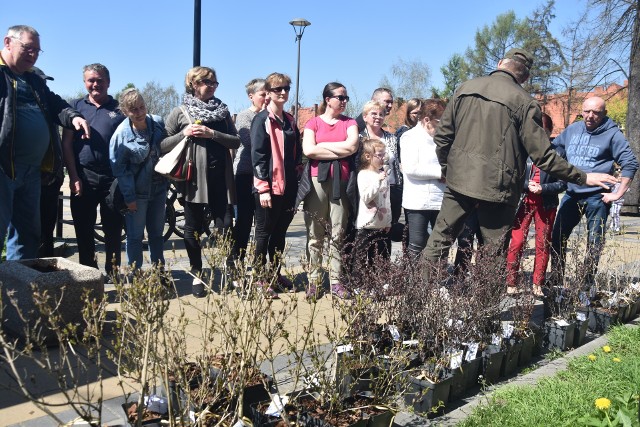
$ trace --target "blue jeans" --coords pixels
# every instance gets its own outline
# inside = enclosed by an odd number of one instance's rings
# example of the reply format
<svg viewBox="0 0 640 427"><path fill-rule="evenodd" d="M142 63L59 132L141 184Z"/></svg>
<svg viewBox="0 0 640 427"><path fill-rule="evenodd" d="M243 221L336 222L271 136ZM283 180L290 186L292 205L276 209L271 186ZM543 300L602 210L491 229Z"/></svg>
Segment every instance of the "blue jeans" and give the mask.
<svg viewBox="0 0 640 427"><path fill-rule="evenodd" d="M4 243L4 239L8 236L6 256L7 260L14 260L36 258L40 242L41 225L40 216L40 205L41 179L40 167L20 164L15 164L16 180L11 180L4 172L0 172L0 242ZM45 209L58 209L54 205Z"/></svg>
<svg viewBox="0 0 640 427"><path fill-rule="evenodd" d="M429 225L433 230L439 211L437 210L417 210L405 209L405 216L408 229L408 241L407 250L411 256L417 258L426 246L429 236Z"/></svg>
<svg viewBox="0 0 640 427"><path fill-rule="evenodd" d="M588 238L584 265L588 280L592 279L596 272L602 249L604 245L606 226L610 205L602 202L602 193L579 194L572 195L565 194L558 210L552 234L552 251L551 256L554 273L563 275L566 261L566 254L567 242L573 230L579 223L583 215L586 215Z"/></svg>
<svg viewBox="0 0 640 427"><path fill-rule="evenodd" d="M153 183L151 186L150 199L137 199L137 211L134 213L128 212L125 216L127 234L126 245L126 251L129 265L138 269L142 266L143 260L143 246L142 242L144 234L145 226L147 231L147 237L150 255L150 259L153 264L164 264L163 247L164 243L163 234L165 219L167 188L166 183L159 184Z"/></svg>

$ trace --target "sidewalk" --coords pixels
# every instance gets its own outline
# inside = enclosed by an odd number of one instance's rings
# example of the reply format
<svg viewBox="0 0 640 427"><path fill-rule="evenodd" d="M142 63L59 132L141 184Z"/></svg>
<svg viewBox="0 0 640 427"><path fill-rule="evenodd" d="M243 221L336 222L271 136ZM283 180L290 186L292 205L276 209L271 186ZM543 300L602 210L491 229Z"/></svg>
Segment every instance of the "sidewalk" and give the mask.
<svg viewBox="0 0 640 427"><path fill-rule="evenodd" d="M624 235L607 235L607 246L600 265L633 271L632 275L638 275L640 254L640 217L623 217L622 222L624 229ZM0 398L0 425L30 426L29 427L56 425L51 419L38 410L35 406L7 393L1 393ZM186 272L189 266L188 260L182 239L174 235L165 244L165 257L174 277L179 298L195 305L202 304L202 300L195 299L191 294L191 278ZM104 404L103 425L125 425L124 414L120 406L124 401L121 390L117 383L115 367L111 367L104 382ZM296 214L287 234L287 251L286 260L288 268L298 272L302 271L299 261L305 257L306 231L302 212ZM63 229L63 240L67 247L65 257L78 262L78 256L73 227L66 224ZM189 354L198 350L197 311L187 311L194 328L189 330L193 339L193 348L188 349ZM321 315L331 316L333 310L330 296L325 296L319 300L317 307ZM423 425L424 419L412 417L407 414L399 414L396 422L402 425ZM461 419L470 407L464 406L437 421ZM533 250L528 249L523 260L523 270L532 271ZM61 411L60 417L67 421L76 418L75 413L62 407L53 412ZM41 391L55 399L57 387L54 383L42 387ZM103 269L105 260L103 244L97 244L98 265ZM63 213L65 220L71 219L68 197L64 200ZM542 318L542 306L539 302L535 309L534 318ZM177 299L171 301L170 313L177 313L178 303ZM393 251L396 255L401 249L400 243L393 243ZM105 293L113 293L114 289L113 285L105 285ZM547 370L555 371L559 368L557 364L549 364ZM303 291L296 294L289 294L293 298L303 298ZM6 384L7 379L0 373L0 383ZM62 190L68 195L68 188L65 183ZM123 244L123 263L127 260ZM285 362L283 357L282 364L279 368L284 367ZM471 398L472 402L480 400Z"/></svg>

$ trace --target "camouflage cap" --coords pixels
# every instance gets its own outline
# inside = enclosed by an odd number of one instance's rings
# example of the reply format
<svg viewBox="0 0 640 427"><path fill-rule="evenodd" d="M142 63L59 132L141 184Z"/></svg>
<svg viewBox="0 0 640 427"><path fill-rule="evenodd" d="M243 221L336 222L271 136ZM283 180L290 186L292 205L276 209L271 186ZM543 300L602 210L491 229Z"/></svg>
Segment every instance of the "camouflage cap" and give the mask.
<svg viewBox="0 0 640 427"><path fill-rule="evenodd" d="M512 48L505 54L504 58L512 59L519 62L526 66L527 68L531 68L533 61L533 56L527 51L523 49L517 48Z"/></svg>

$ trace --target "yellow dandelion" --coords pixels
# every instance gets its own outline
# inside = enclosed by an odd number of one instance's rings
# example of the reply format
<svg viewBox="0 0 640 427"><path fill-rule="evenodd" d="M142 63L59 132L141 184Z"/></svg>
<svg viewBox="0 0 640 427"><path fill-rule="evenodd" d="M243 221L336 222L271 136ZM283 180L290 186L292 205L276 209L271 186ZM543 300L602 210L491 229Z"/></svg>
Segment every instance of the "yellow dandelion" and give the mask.
<svg viewBox="0 0 640 427"><path fill-rule="evenodd" d="M599 398L595 400L595 405L598 410L605 411L609 409L611 405L611 401L609 399L605 398Z"/></svg>
<svg viewBox="0 0 640 427"><path fill-rule="evenodd" d="M619 363L621 362L621 359L617 357L615 357L611 360L614 362Z"/></svg>
<svg viewBox="0 0 640 427"><path fill-rule="evenodd" d="M588 359L593 362L594 361L598 358L593 354L589 354L591 355L588 355Z"/></svg>
<svg viewBox="0 0 640 427"><path fill-rule="evenodd" d="M602 350L606 353L610 353L611 351L611 347L607 345L606 345L602 347Z"/></svg>

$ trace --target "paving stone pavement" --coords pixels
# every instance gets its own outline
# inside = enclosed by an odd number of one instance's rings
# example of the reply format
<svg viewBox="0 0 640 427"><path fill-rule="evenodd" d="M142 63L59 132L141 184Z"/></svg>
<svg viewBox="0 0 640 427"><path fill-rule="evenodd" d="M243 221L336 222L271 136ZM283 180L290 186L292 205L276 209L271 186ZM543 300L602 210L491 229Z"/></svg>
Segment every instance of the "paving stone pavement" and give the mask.
<svg viewBox="0 0 640 427"><path fill-rule="evenodd" d="M637 275L640 267L638 263L640 248L640 217L622 217L623 235L609 235L607 246L617 248L617 254L609 258L602 257L608 265ZM50 417L44 416L32 405L14 397L9 397L7 393L0 393L0 425L25 426L30 427L56 425ZM181 239L174 235L165 245L165 255L172 270L179 298L191 298L191 278L186 272L188 268L188 259ZM481 395L473 395L461 400L458 404L447 408L447 414L431 422L407 413L398 414L395 424L409 426L438 425L453 425L465 417L482 399ZM287 233L287 265L295 271L301 271L300 260L305 256L306 232L302 213L297 213ZM115 377L105 379L105 391L103 411L103 424L112 426L125 425L124 415L121 406L124 401L121 390L116 386ZM513 378L510 382L527 383L535 383L541 375L550 375L566 366L566 358L590 352L592 347L600 345L606 337L593 338L592 341L568 354L559 361L548 363L531 373ZM61 242L65 244L64 256L77 262L78 257L73 228L70 224L64 224ZM531 271L533 251L529 250L525 253L524 269ZM283 356L275 361L276 369L285 371L288 363L287 358ZM331 311L330 297L324 297L319 305L319 310ZM77 417L73 411L66 410L59 414L60 418L66 421ZM102 244L97 244L99 266L104 267L104 253ZM64 200L63 213L65 220L71 220L68 198ZM542 307L540 302L534 312L534 320L542 321ZM401 247L399 243L393 243L393 255L400 253ZM114 293L113 285L105 285L105 292ZM126 259L123 242L123 261ZM62 190L69 193L65 184ZM577 233L585 231L578 228Z"/></svg>

